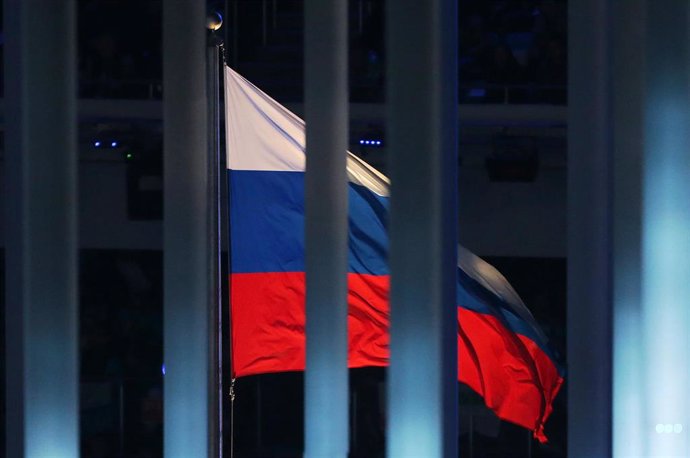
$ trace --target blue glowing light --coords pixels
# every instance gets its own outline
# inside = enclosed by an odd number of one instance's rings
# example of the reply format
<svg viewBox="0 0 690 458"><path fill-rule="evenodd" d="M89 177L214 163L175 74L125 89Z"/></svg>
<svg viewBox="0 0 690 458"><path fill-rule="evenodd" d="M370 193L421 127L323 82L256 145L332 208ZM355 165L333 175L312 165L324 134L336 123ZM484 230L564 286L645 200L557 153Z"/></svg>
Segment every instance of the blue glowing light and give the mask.
<svg viewBox="0 0 690 458"><path fill-rule="evenodd" d="M118 146L118 142L116 141L112 141L111 143L111 147L115 148L116 147Z"/></svg>
<svg viewBox="0 0 690 458"><path fill-rule="evenodd" d="M382 140L370 139L360 139L359 142L360 145L380 146L384 145Z"/></svg>
<svg viewBox="0 0 690 458"><path fill-rule="evenodd" d="M165 375L166 374L166 370L164 362L161 367L162 375Z"/></svg>
<svg viewBox="0 0 690 458"><path fill-rule="evenodd" d="M93 143L93 145L94 147L99 148L101 146L101 142L97 140Z"/></svg>
<svg viewBox="0 0 690 458"><path fill-rule="evenodd" d="M468 95L469 97L474 98L481 98L486 96L486 89L482 88L473 88L469 90Z"/></svg>

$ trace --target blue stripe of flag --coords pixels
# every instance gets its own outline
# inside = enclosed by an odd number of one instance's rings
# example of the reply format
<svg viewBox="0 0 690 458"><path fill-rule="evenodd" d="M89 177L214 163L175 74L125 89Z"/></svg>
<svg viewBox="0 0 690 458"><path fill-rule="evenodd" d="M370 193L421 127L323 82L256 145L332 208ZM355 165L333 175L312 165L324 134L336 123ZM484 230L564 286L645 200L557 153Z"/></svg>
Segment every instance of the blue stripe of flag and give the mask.
<svg viewBox="0 0 690 458"><path fill-rule="evenodd" d="M278 272L301 272L305 271L304 258L304 172L235 171L231 170L229 174L229 189L231 197L230 211L232 238L232 272L237 273ZM389 275L386 259L388 249L387 228L388 198L376 195L362 186L349 183L349 272L362 274Z"/></svg>

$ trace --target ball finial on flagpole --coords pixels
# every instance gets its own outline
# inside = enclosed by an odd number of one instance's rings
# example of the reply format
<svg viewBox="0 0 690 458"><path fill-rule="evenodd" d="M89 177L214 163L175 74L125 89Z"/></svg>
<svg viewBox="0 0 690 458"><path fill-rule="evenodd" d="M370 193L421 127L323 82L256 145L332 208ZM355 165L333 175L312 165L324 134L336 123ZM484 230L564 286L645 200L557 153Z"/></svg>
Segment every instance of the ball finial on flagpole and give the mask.
<svg viewBox="0 0 690 458"><path fill-rule="evenodd" d="M223 17L219 12L213 11L208 14L206 18L206 28L212 31L216 31L222 27L223 21Z"/></svg>

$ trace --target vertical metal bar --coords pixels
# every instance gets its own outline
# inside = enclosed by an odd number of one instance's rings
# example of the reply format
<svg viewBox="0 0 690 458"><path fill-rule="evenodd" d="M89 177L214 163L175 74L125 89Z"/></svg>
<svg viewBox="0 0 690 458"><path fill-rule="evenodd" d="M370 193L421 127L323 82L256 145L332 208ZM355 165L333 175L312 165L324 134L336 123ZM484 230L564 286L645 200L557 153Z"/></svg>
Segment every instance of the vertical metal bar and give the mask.
<svg viewBox="0 0 690 458"><path fill-rule="evenodd" d="M12 457L79 456L78 407L78 363L77 208L76 47L76 13L74 0L43 2L39 0L5 0L4 5L5 56L6 138L6 165L7 195L4 219L6 239L6 376L6 455Z"/></svg>
<svg viewBox="0 0 690 458"><path fill-rule="evenodd" d="M163 20L164 134L164 353L166 369L164 393L164 451L166 457L205 457L210 453L208 416L209 356L209 335L208 305L212 293L209 289L209 260L213 254L209 252L208 242L209 232L208 201L209 172L206 153L208 146L205 53L206 42L205 5L195 0L164 1Z"/></svg>
<svg viewBox="0 0 690 458"><path fill-rule="evenodd" d="M568 434L568 456L611 456L612 397L612 319L611 240L612 166L611 59L610 53L611 33L611 6L609 1L595 0L584 0L569 3L569 25L568 202L568 299L567 322L569 381L568 385L569 409Z"/></svg>
<svg viewBox="0 0 690 458"><path fill-rule="evenodd" d="M644 146L644 73L645 57L643 52L645 39L645 0L627 0L625 8L617 10L614 16L614 65L615 85L613 89L614 144L613 263L613 304L614 308L613 331L613 431L612 444L614 457L645 456L643 432L648 421L644 405L644 359L642 299L642 260L641 251L642 229L642 170Z"/></svg>
<svg viewBox="0 0 690 458"><path fill-rule="evenodd" d="M346 160L348 116L347 79L347 2L335 0L306 0L305 5L305 87L306 145L307 151L305 180L306 310L305 434L305 457L346 457L348 452L348 428L347 307L347 259L348 213Z"/></svg>
<svg viewBox="0 0 690 458"><path fill-rule="evenodd" d="M415 0L386 1L387 59L387 135L390 154L391 184L390 249L391 283L391 357L388 381L388 430L387 453L388 457L457 457L457 307L456 302L457 230L457 2L453 0L422 2Z"/></svg>
<svg viewBox="0 0 690 458"><path fill-rule="evenodd" d="M207 206L209 231L207 241L208 245L209 297L208 308L209 344L209 423L211 430L209 436L212 457L222 457L223 426L222 421L223 417L222 371L221 319L222 315L221 281L220 226L220 150L219 81L220 39L215 32L210 32L206 52L206 73L208 136L208 149L207 158L208 175Z"/></svg>

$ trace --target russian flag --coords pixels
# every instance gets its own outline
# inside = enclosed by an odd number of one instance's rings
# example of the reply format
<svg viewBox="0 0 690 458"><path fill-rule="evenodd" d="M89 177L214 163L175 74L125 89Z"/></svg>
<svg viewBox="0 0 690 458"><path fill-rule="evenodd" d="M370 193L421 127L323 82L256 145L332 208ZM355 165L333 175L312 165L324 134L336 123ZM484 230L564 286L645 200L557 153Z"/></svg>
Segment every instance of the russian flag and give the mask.
<svg viewBox="0 0 690 458"><path fill-rule="evenodd" d="M226 136L229 192L231 343L233 377L273 372L305 370L304 172L305 168L305 129L303 121L231 69L225 66ZM457 301L459 380L476 391L499 417L530 429L539 440L544 441L543 426L552 409L552 403L563 381L563 376L541 330L513 288L497 270L464 248L459 246ZM387 219L389 204L389 182L387 178L348 151L347 170L349 181L349 246L348 299L349 367L386 366L388 362L389 286Z"/></svg>

